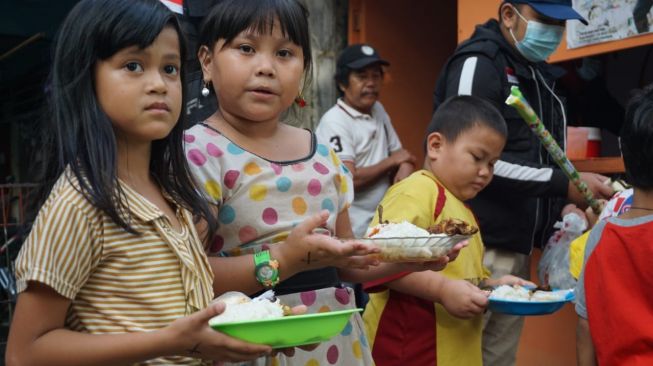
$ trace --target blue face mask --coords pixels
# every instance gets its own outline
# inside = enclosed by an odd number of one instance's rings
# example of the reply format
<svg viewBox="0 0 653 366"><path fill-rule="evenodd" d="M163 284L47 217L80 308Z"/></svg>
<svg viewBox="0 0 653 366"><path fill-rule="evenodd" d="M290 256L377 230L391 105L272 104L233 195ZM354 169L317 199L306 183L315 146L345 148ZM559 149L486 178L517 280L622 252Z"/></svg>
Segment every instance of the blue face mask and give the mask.
<svg viewBox="0 0 653 366"><path fill-rule="evenodd" d="M526 59L532 62L536 62L545 61L557 48L561 42L564 30L564 26L546 24L526 19L515 9L519 17L527 23L526 31L523 40L518 42L511 28L510 33L514 40L517 49Z"/></svg>

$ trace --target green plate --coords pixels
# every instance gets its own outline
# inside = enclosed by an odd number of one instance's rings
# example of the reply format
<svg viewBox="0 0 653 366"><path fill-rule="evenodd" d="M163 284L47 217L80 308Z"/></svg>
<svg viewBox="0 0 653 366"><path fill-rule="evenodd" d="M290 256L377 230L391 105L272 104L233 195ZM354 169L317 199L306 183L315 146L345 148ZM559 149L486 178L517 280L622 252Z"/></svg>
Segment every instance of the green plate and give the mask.
<svg viewBox="0 0 653 366"><path fill-rule="evenodd" d="M317 343L326 341L343 331L352 313L364 311L362 309L350 309L338 311L288 316L280 318L252 321L246 321L209 325L214 329L233 337L252 343L269 345L274 348L282 348Z"/></svg>

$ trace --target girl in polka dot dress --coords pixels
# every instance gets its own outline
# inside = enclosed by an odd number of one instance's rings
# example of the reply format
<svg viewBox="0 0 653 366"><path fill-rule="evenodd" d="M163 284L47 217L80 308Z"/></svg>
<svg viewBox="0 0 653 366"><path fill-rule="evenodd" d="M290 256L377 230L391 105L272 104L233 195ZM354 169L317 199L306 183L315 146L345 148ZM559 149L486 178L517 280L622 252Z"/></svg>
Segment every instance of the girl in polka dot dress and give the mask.
<svg viewBox="0 0 653 366"><path fill-rule="evenodd" d="M279 118L293 103L311 67L311 56L306 10L297 0L225 0L213 9L202 24L198 57L202 65L205 88L204 93L217 97L219 111L187 131L185 151L193 174L209 196L218 212L219 232L208 245L212 261L212 267L216 275L214 290L218 293L235 290L253 294L265 288L255 277L253 253L268 250L271 257L279 262L279 272L282 282L275 289L285 304L306 305L309 313L341 310L355 307L353 291L340 285L340 280L363 282L405 270L405 265L380 264L366 255L379 250L354 241L341 241L327 235L301 232L319 227L340 238L353 238L348 212L353 196L351 175L332 150L310 131L280 123ZM373 365L360 314L355 314L340 335L309 352L298 349L293 357L280 356L258 359L254 365ZM298 235L306 235L305 240L294 240Z"/></svg>

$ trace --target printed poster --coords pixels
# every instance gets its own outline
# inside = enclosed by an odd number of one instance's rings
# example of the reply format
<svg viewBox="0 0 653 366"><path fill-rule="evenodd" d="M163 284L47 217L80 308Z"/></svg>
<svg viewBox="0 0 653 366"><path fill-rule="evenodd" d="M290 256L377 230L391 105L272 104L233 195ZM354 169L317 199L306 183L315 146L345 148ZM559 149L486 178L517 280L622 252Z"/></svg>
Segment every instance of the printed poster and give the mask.
<svg viewBox="0 0 653 366"><path fill-rule="evenodd" d="M572 0L573 8L589 21L587 26L578 21L567 21L567 38L568 48L575 48L603 42L618 40L652 32L653 28L653 14L651 10L653 6L653 0Z"/></svg>

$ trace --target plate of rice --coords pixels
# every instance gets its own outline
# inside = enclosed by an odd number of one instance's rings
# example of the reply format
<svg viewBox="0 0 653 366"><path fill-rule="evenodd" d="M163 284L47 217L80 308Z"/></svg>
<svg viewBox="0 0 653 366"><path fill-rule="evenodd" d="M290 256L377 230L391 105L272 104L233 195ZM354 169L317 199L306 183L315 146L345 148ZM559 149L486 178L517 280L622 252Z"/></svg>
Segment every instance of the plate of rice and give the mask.
<svg viewBox="0 0 653 366"><path fill-rule="evenodd" d="M489 297L489 310L500 313L515 315L542 315L551 314L562 308L565 304L574 300L575 296L573 290L535 291L526 287L503 285L492 290Z"/></svg>
<svg viewBox="0 0 653 366"><path fill-rule="evenodd" d="M323 342L328 340L342 332L352 314L364 309L350 309L310 314L292 315L289 307L281 304L270 290L258 298L252 299L242 293L232 292L226 294L217 299L226 303L225 312L209 320L209 326L215 330L226 334L232 337L252 343L269 345L273 348L284 348Z"/></svg>
<svg viewBox="0 0 653 366"><path fill-rule="evenodd" d="M382 261L387 262L419 262L436 260L444 256L458 243L469 238L472 234L464 234L456 232L437 232L438 229L429 231L414 225L406 221L398 223L385 223L377 225L369 229L365 238L359 239L360 241L369 242L380 248L381 252L375 255Z"/></svg>

